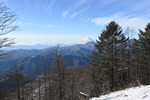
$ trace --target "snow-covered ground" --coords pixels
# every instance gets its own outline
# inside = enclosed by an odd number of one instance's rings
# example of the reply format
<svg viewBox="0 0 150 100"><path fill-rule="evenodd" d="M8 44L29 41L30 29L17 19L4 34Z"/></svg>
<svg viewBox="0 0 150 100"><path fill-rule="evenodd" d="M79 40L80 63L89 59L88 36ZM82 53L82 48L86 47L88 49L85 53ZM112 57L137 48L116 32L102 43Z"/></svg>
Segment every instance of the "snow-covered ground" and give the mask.
<svg viewBox="0 0 150 100"><path fill-rule="evenodd" d="M105 95L103 95L98 98L93 98L89 100L150 100L150 85L147 86L140 86L127 89L121 91L115 92Z"/></svg>

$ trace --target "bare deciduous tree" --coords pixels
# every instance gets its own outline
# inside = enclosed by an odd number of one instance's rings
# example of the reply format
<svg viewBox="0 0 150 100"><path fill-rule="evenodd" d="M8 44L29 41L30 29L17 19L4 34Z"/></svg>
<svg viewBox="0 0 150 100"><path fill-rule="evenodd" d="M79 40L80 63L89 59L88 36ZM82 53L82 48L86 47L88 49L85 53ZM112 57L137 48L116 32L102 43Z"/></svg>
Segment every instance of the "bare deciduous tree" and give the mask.
<svg viewBox="0 0 150 100"><path fill-rule="evenodd" d="M15 26L15 21L16 21L18 17L12 12L9 11L9 7L8 9L4 4L5 3L0 3L0 49L4 47L8 47L12 46L15 42L14 43L14 39L7 38L6 35L7 34L11 32L16 31L18 30L18 26L16 24ZM4 52L3 50L0 50L0 57L1 59L5 57L3 56L6 55L10 52L5 52L7 51Z"/></svg>
<svg viewBox="0 0 150 100"><path fill-rule="evenodd" d="M24 67L20 66L19 66L16 64L13 65L15 66L11 67L13 68L9 70L7 74L6 72L6 76L8 77L7 81L8 85L12 86L14 86L12 87L16 89L11 89L15 91L16 91L16 95L14 95L14 97L17 96L17 99L20 100L24 98L24 84L26 80L25 74L24 71ZM9 90L11 91L10 87Z"/></svg>

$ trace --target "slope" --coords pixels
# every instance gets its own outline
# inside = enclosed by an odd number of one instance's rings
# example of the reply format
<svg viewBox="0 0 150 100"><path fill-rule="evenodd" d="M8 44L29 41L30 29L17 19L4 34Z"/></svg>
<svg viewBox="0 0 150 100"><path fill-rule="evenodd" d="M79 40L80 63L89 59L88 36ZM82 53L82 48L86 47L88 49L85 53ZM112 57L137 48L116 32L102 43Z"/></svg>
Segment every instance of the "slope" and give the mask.
<svg viewBox="0 0 150 100"><path fill-rule="evenodd" d="M141 86L130 88L120 91L115 92L105 95L103 95L98 98L93 98L89 100L150 100L150 85L147 86Z"/></svg>

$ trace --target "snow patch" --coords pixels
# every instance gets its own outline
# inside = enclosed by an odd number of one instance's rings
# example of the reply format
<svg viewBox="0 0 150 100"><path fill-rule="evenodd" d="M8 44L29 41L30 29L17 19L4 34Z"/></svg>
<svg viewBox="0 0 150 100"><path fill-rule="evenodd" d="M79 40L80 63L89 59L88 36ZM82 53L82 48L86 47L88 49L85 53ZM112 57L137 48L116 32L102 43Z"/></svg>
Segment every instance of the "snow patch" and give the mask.
<svg viewBox="0 0 150 100"><path fill-rule="evenodd" d="M87 97L89 97L89 95L82 92L78 92L81 94Z"/></svg>
<svg viewBox="0 0 150 100"><path fill-rule="evenodd" d="M150 85L147 86L140 86L127 89L120 91L115 92L105 95L103 95L97 98L96 97L89 100L150 100Z"/></svg>
<svg viewBox="0 0 150 100"><path fill-rule="evenodd" d="M79 44L85 44L89 42L94 42L94 40L93 39L89 37L86 37L84 38L78 42L76 43Z"/></svg>

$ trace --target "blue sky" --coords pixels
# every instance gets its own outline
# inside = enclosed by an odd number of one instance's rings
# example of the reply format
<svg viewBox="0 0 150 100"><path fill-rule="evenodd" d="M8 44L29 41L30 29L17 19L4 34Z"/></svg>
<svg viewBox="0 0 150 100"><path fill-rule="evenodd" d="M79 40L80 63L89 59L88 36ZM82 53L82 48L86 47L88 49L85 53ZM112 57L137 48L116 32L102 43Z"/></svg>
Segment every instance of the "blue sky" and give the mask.
<svg viewBox="0 0 150 100"><path fill-rule="evenodd" d="M46 44L69 43L76 42L80 40L85 37L90 37L94 39L96 39L99 35L104 28L105 30L105 25L109 23L110 21L115 20L121 26L125 29L128 27L135 30L133 37L137 37L137 33L139 28L143 30L147 23L150 22L150 0L0 0L0 2L4 2L6 6L10 8L10 11L13 11L19 17L15 24L19 25L21 30L16 32L11 33L7 36L12 37L16 37L16 41L18 46L23 44L27 45L38 44Z"/></svg>

